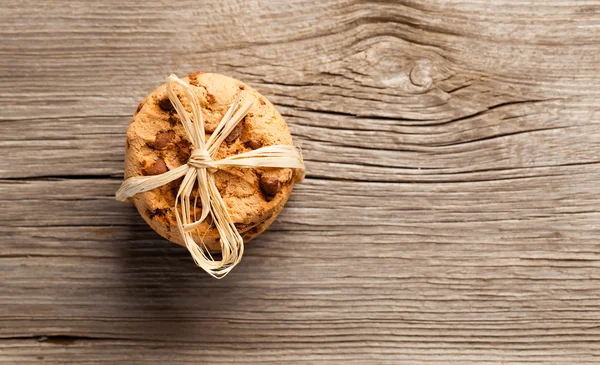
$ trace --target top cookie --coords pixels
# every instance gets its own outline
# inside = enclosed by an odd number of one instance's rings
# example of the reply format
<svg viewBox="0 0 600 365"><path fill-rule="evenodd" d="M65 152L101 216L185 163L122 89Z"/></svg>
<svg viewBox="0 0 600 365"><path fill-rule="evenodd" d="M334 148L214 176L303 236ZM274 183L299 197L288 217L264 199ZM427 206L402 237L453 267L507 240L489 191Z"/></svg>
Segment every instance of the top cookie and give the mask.
<svg viewBox="0 0 600 365"><path fill-rule="evenodd" d="M291 135L283 118L266 98L252 88L237 80L223 75L197 72L182 80L192 85L201 107L205 123L205 131L207 140L234 100L241 92L254 103L247 115L220 146L216 160L266 146L280 144L293 145ZM192 147L186 136L182 125L167 96L165 84L154 91L139 105L128 129L125 165L125 178L136 176L161 174L188 162ZM293 170L284 168L242 168L232 167L215 172L216 185L238 230L246 242L264 230L281 210L292 190L294 182ZM181 180L179 179L156 189L134 196L133 201L140 214L153 229L167 239L180 245L184 244L178 230L174 211L175 199ZM219 234L208 217L194 233L194 239L211 251L220 251ZM187 98L178 95L186 109L190 111ZM195 208L197 217L201 216L201 206L199 200ZM196 189L193 190L192 201L196 195Z"/></svg>

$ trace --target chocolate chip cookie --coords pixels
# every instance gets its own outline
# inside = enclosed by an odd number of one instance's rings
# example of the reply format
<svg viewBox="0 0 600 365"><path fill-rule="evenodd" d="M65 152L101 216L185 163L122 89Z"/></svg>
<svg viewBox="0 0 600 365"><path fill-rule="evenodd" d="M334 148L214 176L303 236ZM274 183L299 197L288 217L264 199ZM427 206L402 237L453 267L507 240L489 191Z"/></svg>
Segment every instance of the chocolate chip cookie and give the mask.
<svg viewBox="0 0 600 365"><path fill-rule="evenodd" d="M266 146L281 144L293 145L291 134L284 120L272 103L254 89L240 81L220 74L195 72L182 80L192 86L200 105L205 124L205 134L207 139L213 132L235 98L242 92L253 101L253 105L246 116L219 147L216 160ZM185 133L181 122L166 93L166 86L162 85L145 98L137 108L127 132L125 164L125 178L161 174L187 163L193 148ZM267 228L281 211L291 193L294 183L301 178L291 168L247 168L229 167L215 172L215 183L239 232L247 243ZM160 187L134 196L133 202L144 220L160 235L177 244L185 245L177 227L174 209L177 192L181 183L180 179ZM214 252L220 252L219 234L209 216L193 234L195 241ZM194 188L191 200L196 203L192 215L201 216L201 205ZM177 95L189 112L188 100L182 95Z"/></svg>

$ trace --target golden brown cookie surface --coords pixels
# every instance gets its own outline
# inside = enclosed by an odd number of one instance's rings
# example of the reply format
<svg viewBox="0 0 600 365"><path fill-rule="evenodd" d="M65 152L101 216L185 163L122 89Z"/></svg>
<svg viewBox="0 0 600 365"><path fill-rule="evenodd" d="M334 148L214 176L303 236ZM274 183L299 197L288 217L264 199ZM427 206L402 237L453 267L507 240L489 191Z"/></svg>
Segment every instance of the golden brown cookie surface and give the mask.
<svg viewBox="0 0 600 365"><path fill-rule="evenodd" d="M183 80L192 85L200 104L205 123L206 138L210 136L234 99L242 92L254 102L248 114L220 146L216 159L238 154L265 146L280 144L293 145L291 135L283 118L266 98L242 82L226 76L210 73L193 73ZM147 175L157 175L173 169L186 163L193 148L187 138L177 114L172 107L166 93L165 84L151 93L139 106L128 129L125 163L125 178ZM246 242L267 228L281 210L292 190L294 182L292 169L256 168L233 168L221 169L215 173L216 185L238 230ZM147 223L162 236L176 243L184 245L177 227L174 209L175 199L181 180L177 180L166 185L144 193L137 194L134 198L134 204ZM203 242L212 252L220 249L218 232L207 218L193 235L198 243ZM198 200L195 213L200 216L201 208ZM182 103L189 109L186 98L181 96ZM192 199L197 195L194 191Z"/></svg>

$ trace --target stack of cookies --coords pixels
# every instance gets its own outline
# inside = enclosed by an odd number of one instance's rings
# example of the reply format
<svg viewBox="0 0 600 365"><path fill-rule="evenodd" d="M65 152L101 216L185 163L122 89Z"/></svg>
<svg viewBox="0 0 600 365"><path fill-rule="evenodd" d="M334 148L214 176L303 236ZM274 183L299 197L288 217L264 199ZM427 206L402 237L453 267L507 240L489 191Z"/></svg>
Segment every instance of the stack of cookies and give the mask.
<svg viewBox="0 0 600 365"><path fill-rule="evenodd" d="M251 109L220 146L215 160L272 145L293 145L291 134L284 120L272 103L254 89L235 79L219 74L196 72L181 80L192 85L203 115L206 140L212 134L234 100L241 92L253 102ZM127 132L125 167L125 177L159 175L187 163L193 148L187 137L182 124L167 95L166 86L162 85L143 100L136 111ZM269 227L283 208L291 193L294 183L303 178L295 170L287 168L253 168L229 167L214 172L215 183L233 221L244 242L248 242ZM181 183L181 178L167 184L133 196L133 203L146 222L158 233L165 238L180 245L185 245L178 229L174 210L176 197ZM209 215L193 233L194 240L211 252L220 252L219 234ZM201 217L201 205L197 195L197 189L192 190L192 216ZM190 108L186 98L178 94L179 99L189 112Z"/></svg>

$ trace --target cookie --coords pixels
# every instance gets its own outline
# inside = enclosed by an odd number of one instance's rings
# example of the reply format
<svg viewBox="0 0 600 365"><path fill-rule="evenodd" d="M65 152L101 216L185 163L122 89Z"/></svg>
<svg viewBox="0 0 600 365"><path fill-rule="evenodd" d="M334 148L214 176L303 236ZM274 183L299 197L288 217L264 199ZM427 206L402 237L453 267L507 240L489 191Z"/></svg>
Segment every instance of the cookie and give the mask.
<svg viewBox="0 0 600 365"><path fill-rule="evenodd" d="M243 91L244 97L253 100L253 105L246 116L219 147L216 160L267 146L280 144L293 145L291 134L283 118L272 103L254 89L240 81L223 75L196 72L181 80L191 85L200 105L205 123L205 135L208 139L236 97ZM125 177L156 175L172 170L188 162L193 147L187 138L180 120L166 94L166 86L162 85L145 98L137 108L127 132L125 163ZM294 175L294 170L286 168L252 168L230 167L214 172L215 182L239 233L246 243L265 230L282 210L298 177ZM134 196L133 202L142 217L160 235L176 244L185 245L178 229L174 209L177 192L181 183L180 179L160 187ZM195 241L212 252L220 252L219 234L209 216L193 233ZM201 216L201 205L198 198L192 213ZM188 100L183 95L177 95L189 112ZM195 188L192 197L192 205L197 195Z"/></svg>

